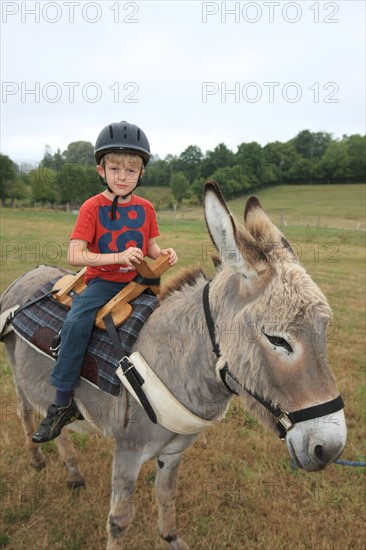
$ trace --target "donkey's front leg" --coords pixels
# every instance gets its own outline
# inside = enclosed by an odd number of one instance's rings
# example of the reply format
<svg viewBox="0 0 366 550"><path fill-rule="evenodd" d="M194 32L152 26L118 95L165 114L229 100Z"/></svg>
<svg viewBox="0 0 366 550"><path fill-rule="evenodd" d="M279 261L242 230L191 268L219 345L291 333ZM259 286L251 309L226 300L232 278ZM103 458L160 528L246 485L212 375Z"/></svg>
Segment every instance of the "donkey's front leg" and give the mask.
<svg viewBox="0 0 366 550"><path fill-rule="evenodd" d="M120 550L122 546L124 534L132 522L134 517L134 512L133 499L136 481L141 467L141 453L131 452L118 448L117 444L113 462L112 481L111 504L107 524L108 539L107 546L107 550Z"/></svg>
<svg viewBox="0 0 366 550"><path fill-rule="evenodd" d="M79 466L78 461L77 455L73 444L70 438L67 428L64 428L56 439L55 441L58 448L59 454L61 459L64 463L70 477L67 480L67 486L71 489L75 489L85 486L84 476Z"/></svg>
<svg viewBox="0 0 366 550"><path fill-rule="evenodd" d="M157 462L158 468L156 480L156 492L159 514L159 532L161 537L170 544L171 550L188 550L189 546L177 535L176 524L176 513L175 502L177 490L178 473L181 453L172 455L159 455Z"/></svg>
<svg viewBox="0 0 366 550"><path fill-rule="evenodd" d="M26 446L29 450L31 454L31 464L35 469L40 470L45 467L46 463L45 455L44 455L39 444L33 443L32 439L32 435L35 429L34 416L34 408L29 404L20 388L17 388L17 392L19 399L18 410L17 408L18 416L21 418L22 424L26 438Z"/></svg>

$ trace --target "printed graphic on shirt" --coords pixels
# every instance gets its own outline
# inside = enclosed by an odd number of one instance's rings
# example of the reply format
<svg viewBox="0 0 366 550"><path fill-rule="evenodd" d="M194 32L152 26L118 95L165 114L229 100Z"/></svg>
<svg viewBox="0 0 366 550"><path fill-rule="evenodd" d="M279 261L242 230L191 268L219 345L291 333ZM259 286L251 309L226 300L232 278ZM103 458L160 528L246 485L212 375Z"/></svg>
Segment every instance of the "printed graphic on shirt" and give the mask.
<svg viewBox="0 0 366 550"><path fill-rule="evenodd" d="M99 207L99 221L101 225L106 231L100 237L97 243L99 249L101 253L105 253L118 251L122 251L130 247L137 247L143 249L144 241L144 236L148 230L144 225L146 221L145 209L140 205L131 205L116 209L116 219L112 221L111 214L111 205Z"/></svg>

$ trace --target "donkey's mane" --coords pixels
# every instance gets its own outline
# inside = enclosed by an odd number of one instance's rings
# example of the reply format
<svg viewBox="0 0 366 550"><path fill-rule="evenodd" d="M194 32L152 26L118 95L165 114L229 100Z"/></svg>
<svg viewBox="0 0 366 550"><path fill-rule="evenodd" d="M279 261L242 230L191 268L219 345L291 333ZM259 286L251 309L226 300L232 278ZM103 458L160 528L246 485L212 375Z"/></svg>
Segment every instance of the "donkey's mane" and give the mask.
<svg viewBox="0 0 366 550"><path fill-rule="evenodd" d="M200 266L192 266L194 267L184 268L171 278L163 285L159 298L162 301L176 291L180 291L187 286L195 286L199 278L203 278L205 280L209 280Z"/></svg>

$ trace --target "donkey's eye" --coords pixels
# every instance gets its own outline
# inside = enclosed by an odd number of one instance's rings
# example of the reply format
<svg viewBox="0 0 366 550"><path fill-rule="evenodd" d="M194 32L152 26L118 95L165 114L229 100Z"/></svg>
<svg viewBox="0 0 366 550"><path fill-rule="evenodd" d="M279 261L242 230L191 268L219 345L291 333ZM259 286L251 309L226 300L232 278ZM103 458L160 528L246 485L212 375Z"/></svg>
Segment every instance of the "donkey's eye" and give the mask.
<svg viewBox="0 0 366 550"><path fill-rule="evenodd" d="M264 333L270 343L276 347L281 347L283 348L290 353L294 352L290 344L283 338L279 336L267 335L269 334Z"/></svg>

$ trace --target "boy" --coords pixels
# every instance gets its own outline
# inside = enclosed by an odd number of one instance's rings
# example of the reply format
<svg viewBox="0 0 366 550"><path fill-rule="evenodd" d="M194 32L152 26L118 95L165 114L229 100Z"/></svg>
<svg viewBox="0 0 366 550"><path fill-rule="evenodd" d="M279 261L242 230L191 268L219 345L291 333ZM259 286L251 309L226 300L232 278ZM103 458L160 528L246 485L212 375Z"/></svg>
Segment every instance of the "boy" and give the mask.
<svg viewBox="0 0 366 550"><path fill-rule="evenodd" d="M55 402L48 407L47 415L33 435L32 440L37 443L48 441L58 436L64 426L81 417L73 397L73 391L78 380L94 323L96 312L134 278L137 273L131 261L138 263L146 256L155 259L162 254L170 256L169 263L173 266L177 261L177 256L173 248L161 249L154 239L159 235L154 208L150 202L132 193L139 184L150 157L150 148L148 140L143 131L133 124L123 121L108 125L100 133L95 144L95 156L97 164L97 171L102 181L108 187L105 191L89 199L81 206L71 238L68 254L68 261L73 266L87 266L85 281L87 286L83 293L75 298L63 325L60 351L51 376L51 381L56 389Z"/></svg>

